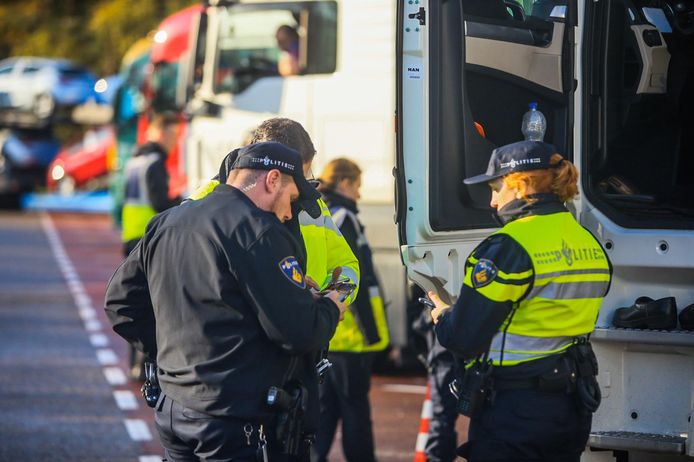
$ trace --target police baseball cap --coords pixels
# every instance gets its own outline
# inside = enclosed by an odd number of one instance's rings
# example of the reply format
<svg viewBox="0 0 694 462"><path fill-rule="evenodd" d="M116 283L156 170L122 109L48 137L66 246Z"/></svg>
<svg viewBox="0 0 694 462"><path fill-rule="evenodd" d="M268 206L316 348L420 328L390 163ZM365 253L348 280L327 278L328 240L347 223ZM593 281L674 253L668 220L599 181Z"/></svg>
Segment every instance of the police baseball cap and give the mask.
<svg viewBox="0 0 694 462"><path fill-rule="evenodd" d="M314 218L320 217L320 209L316 201L320 198L320 194L316 189L304 176L301 156L297 151L283 144L272 141L251 144L240 149L232 168L239 169L271 170L276 169L283 173L293 177L299 193L299 201L302 208Z"/></svg>
<svg viewBox="0 0 694 462"><path fill-rule="evenodd" d="M464 179L464 184L477 184L491 181L516 172L551 168L550 159L553 154L556 153L556 148L550 144L538 141L522 141L502 146L493 150L486 173Z"/></svg>

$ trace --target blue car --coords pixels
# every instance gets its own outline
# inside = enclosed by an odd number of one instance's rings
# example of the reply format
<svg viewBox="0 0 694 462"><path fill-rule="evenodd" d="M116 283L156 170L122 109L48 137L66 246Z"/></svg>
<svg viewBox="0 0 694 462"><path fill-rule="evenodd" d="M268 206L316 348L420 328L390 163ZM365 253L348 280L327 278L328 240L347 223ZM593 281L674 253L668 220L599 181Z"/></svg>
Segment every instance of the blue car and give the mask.
<svg viewBox="0 0 694 462"><path fill-rule="evenodd" d="M85 68L66 60L31 57L15 57L0 61L0 121L10 124L27 126L46 125L58 115L69 114L69 110L91 100L95 102L99 100L94 88L96 81L94 75Z"/></svg>
<svg viewBox="0 0 694 462"><path fill-rule="evenodd" d="M0 129L0 195L10 195L15 196L21 193L33 191L38 187L45 185L46 169L49 164L57 154L60 148L60 143L48 129Z"/></svg>

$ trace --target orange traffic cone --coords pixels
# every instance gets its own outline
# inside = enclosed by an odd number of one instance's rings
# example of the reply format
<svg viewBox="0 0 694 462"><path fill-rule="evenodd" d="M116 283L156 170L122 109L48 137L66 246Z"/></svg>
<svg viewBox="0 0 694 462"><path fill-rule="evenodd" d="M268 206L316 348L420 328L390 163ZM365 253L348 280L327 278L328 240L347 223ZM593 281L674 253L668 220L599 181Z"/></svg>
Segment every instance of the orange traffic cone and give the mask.
<svg viewBox="0 0 694 462"><path fill-rule="evenodd" d="M416 442L414 462L427 462L427 457L425 451L428 438L429 425L432 414L432 403L430 397L430 383L427 383L424 402L422 408L419 431Z"/></svg>

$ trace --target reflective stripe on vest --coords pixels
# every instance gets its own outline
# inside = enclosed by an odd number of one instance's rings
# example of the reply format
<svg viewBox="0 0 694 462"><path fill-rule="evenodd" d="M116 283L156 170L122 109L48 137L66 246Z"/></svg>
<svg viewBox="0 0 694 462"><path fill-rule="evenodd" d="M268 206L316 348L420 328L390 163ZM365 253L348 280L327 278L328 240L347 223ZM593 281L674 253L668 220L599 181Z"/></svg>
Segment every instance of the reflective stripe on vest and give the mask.
<svg viewBox="0 0 694 462"><path fill-rule="evenodd" d="M551 337L547 338L533 337L507 333L504 341L503 332L498 332L494 337L492 342L489 356L496 365L500 363L507 365L516 364L530 360L539 359L554 354L560 353L568 348L574 341L575 337Z"/></svg>
<svg viewBox="0 0 694 462"><path fill-rule="evenodd" d="M125 168L125 177L126 181L124 195L124 202L122 212L122 238L123 242L141 238L145 233L146 227L151 218L156 215L156 211L152 208L147 185L146 173L150 166L159 159L159 155L155 153L143 155L129 159Z"/></svg>
<svg viewBox="0 0 694 462"><path fill-rule="evenodd" d="M593 331L602 300L608 289L610 281L610 270L608 258L594 236L575 221L568 211L546 215L536 215L520 218L508 224L497 232L511 237L527 251L533 263L534 273L533 284L527 296L516 305L513 312L494 337L490 357L496 365L513 365L559 353L568 348L575 338ZM491 299L496 294L517 295L519 290L514 287L513 277L518 278L524 274L506 275L500 272L495 281L478 291L488 297L484 290L499 284L504 290L492 290ZM506 300L516 301L520 298L506 298ZM506 331L505 340L502 332ZM466 284L469 277L466 273Z"/></svg>
<svg viewBox="0 0 694 462"><path fill-rule="evenodd" d="M333 268L341 267L341 276L345 277L355 284L359 285L359 271L358 262L344 238L332 219L329 209L322 199L318 199L321 210L321 217L314 219L304 212L299 213L300 230L305 244L307 256L307 276L311 277L322 289L331 281ZM356 289L345 302L349 304L353 302L357 294Z"/></svg>

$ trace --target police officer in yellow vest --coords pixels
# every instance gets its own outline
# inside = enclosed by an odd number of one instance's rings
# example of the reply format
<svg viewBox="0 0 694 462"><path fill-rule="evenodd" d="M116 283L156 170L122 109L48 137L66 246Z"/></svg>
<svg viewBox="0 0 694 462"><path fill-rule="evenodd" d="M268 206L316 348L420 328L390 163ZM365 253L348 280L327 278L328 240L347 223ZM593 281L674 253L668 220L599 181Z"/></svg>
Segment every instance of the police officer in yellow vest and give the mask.
<svg viewBox="0 0 694 462"><path fill-rule="evenodd" d="M369 398L371 367L374 352L383 350L388 346L389 339L380 285L373 263L371 250L358 214L357 202L361 196L362 173L358 165L346 158L338 158L330 161L325 167L320 177L321 184L319 190L344 238L358 257L360 267L361 289L356 299L346 312L329 345L329 358L333 365L327 373L320 389L320 424L312 457L312 462L326 462L339 423L342 427L342 448L347 462L375 462L375 455Z"/></svg>
<svg viewBox="0 0 694 462"><path fill-rule="evenodd" d="M329 209L322 199L310 203L300 200L293 210L293 218L284 224L302 245L306 255L297 255L298 261L307 263L303 270L308 280L315 282L319 289L323 289L338 276L343 280L359 285L359 262L332 219ZM254 131L250 143L269 141L276 141L297 150L302 157L304 174L308 177L316 150L308 134L300 123L286 118L271 118L261 123ZM310 398L304 424L307 430L313 432L317 431L319 414L318 393L318 381L313 367L320 358L305 358L299 370L295 371L294 376L299 377L308 390ZM221 165L218 175L191 195L190 199L200 199L210 193L220 182L224 183L236 160L239 150L235 149L226 156ZM358 293L357 289L345 299L345 304L352 304ZM307 454L299 460L307 460Z"/></svg>
<svg viewBox="0 0 694 462"><path fill-rule="evenodd" d="M124 203L122 211L122 235L124 256L127 257L145 233L146 227L152 217L161 212L179 203L179 199L172 200L168 197L169 187L169 179L165 164L168 154L176 146L178 119L174 113L162 113L154 117L147 130L146 136L147 141L138 148L135 154L125 165L125 180Z"/></svg>
<svg viewBox="0 0 694 462"><path fill-rule="evenodd" d="M480 244L467 259L461 292L455 304L449 308L433 291L428 294L437 306L432 312L436 334L441 344L465 362L463 377L457 384L459 411L471 418L468 442L459 448L459 454L471 462L492 461L579 461L590 431L591 416L601 401L596 379L597 363L586 337L593 331L602 300L610 286L611 264L596 238L578 223L563 204L577 194L577 172L573 164L557 153L552 145L533 141L523 141L498 148L493 151L486 173L465 180L466 184L488 183L492 190L491 204L504 225Z"/></svg>

